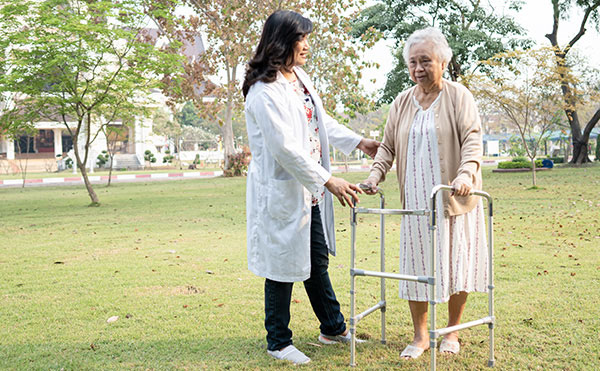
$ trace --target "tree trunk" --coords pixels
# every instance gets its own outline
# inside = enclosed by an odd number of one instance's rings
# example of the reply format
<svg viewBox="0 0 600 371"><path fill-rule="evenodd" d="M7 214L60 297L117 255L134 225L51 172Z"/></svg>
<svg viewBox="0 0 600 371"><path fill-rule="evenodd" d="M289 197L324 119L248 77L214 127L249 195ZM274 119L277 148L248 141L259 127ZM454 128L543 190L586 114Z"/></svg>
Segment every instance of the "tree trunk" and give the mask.
<svg viewBox="0 0 600 371"><path fill-rule="evenodd" d="M76 159L77 164L76 164L80 171L82 175L83 180L89 195L92 202L91 202L90 206L98 206L100 205L98 197L93 188L89 180L86 168L86 164L82 162L79 152L78 143L78 138L79 130L73 138L73 146L74 152ZM86 134L89 135L89 133Z"/></svg>
<svg viewBox="0 0 600 371"><path fill-rule="evenodd" d="M112 175L114 159L114 154L109 154L110 160L109 172L107 186L108 188L111 184Z"/></svg>
<svg viewBox="0 0 600 371"><path fill-rule="evenodd" d="M537 187L536 170L535 158L533 158L531 159L532 167L532 176L533 188L535 188Z"/></svg>
<svg viewBox="0 0 600 371"><path fill-rule="evenodd" d="M235 153L234 144L234 136L232 127L233 109L233 103L232 98L227 100L225 115L225 119L223 124L220 128L221 133L223 142L224 160L224 169L229 169L230 165L229 161L229 157Z"/></svg>

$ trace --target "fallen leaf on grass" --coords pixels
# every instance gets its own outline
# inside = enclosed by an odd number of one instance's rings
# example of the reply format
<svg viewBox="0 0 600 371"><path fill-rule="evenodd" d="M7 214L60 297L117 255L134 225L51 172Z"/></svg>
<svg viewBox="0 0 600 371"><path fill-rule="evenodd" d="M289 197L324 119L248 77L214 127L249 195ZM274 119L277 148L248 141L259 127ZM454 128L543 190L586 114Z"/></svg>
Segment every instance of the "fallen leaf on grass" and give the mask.
<svg viewBox="0 0 600 371"><path fill-rule="evenodd" d="M54 264L66 264L62 261L55 261Z"/></svg>
<svg viewBox="0 0 600 371"><path fill-rule="evenodd" d="M221 303L216 306L218 307L223 307L224 303Z"/></svg>
<svg viewBox="0 0 600 371"><path fill-rule="evenodd" d="M293 302L295 303L299 303L302 302L298 299L293 299Z"/></svg>
<svg viewBox="0 0 600 371"><path fill-rule="evenodd" d="M574 272L573 272L569 275L574 276L577 274Z"/></svg>
<svg viewBox="0 0 600 371"><path fill-rule="evenodd" d="M94 352L96 349L96 348L95 344L91 343L90 346L90 350L91 348Z"/></svg>
<svg viewBox="0 0 600 371"><path fill-rule="evenodd" d="M321 347L321 345L319 344L309 342L305 344L310 345L316 347Z"/></svg>
<svg viewBox="0 0 600 371"><path fill-rule="evenodd" d="M108 318L106 322L108 323L112 323L117 321L119 317L117 316L113 316L109 318Z"/></svg>
<svg viewBox="0 0 600 371"><path fill-rule="evenodd" d="M130 319L128 318L132 318L132 315L130 314L126 314L125 318Z"/></svg>

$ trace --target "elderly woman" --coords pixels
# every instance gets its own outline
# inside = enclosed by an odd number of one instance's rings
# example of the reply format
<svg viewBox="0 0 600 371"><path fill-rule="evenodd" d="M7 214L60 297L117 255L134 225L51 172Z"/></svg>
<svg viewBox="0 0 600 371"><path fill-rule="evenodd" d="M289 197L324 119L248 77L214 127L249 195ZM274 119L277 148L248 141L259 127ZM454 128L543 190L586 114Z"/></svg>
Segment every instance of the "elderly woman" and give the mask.
<svg viewBox="0 0 600 371"><path fill-rule="evenodd" d="M436 300L448 303L449 318L448 326L459 325L469 292L485 292L487 285L487 259L482 200L468 195L472 189L481 189L481 169L482 143L480 121L472 94L463 85L443 79L442 75L453 54L446 39L438 29L426 28L413 33L406 42L403 53L411 78L417 85L399 94L392 105L384 132L384 137L366 183L372 187L368 193L373 193L377 185L383 181L393 162L397 158L397 175L403 207L407 209L427 209L432 188L438 184L451 184L455 192L438 197L438 236ZM429 275L430 247L427 218L422 216L403 216L400 240L400 272L413 275ZM400 353L403 359L418 358L429 346L427 323L428 290L426 284L404 281L400 281L400 297L408 300L414 327L413 341ZM457 332L446 334L439 345L440 353L457 354L460 348Z"/></svg>

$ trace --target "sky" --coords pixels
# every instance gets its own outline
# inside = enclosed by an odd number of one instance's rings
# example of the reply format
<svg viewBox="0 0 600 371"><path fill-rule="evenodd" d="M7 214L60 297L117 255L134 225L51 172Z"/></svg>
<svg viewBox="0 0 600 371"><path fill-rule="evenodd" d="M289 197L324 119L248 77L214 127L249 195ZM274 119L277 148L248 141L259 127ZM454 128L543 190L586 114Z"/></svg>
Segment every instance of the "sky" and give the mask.
<svg viewBox="0 0 600 371"><path fill-rule="evenodd" d="M534 40L538 46L549 46L550 42L544 35L551 32L553 23L551 0L529 0L524 2L522 10L518 13L506 10L507 14L514 16L518 23L528 31L528 36ZM366 55L373 56L370 60L381 64L379 69L374 68L364 71L362 82L367 92L371 93L376 92L385 86L386 75L393 67L393 60L391 50L393 43L388 41L380 41L375 47L367 51ZM591 65L600 67L600 34L588 25L586 34L575 44L575 50L588 59ZM574 11L569 21L560 20L558 34L559 45L564 45L578 32L582 13ZM502 1L496 0L489 0L498 11L502 11ZM370 82L371 78L377 80L374 84Z"/></svg>

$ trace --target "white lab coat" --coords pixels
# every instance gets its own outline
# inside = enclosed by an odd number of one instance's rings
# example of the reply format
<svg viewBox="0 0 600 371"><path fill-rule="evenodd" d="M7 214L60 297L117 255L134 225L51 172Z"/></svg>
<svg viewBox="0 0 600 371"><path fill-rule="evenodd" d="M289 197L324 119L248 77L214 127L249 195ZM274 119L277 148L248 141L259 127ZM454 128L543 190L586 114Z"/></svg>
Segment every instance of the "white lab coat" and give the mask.
<svg viewBox="0 0 600 371"><path fill-rule="evenodd" d="M280 282L298 282L310 278L310 256L311 194L331 178L329 147L330 143L347 155L359 144L361 137L338 123L325 112L321 101L307 74L299 68L294 68L296 73L313 98L322 149L322 165L318 164L309 154L309 140L307 119L303 102L283 75L279 72L277 80L271 83L258 82L252 85L246 97L245 112L248 136L252 157L248 172L247 183L247 245L248 267L256 275ZM335 256L335 241L333 197L325 188L325 196L320 205L321 217L327 246L331 254Z"/></svg>

